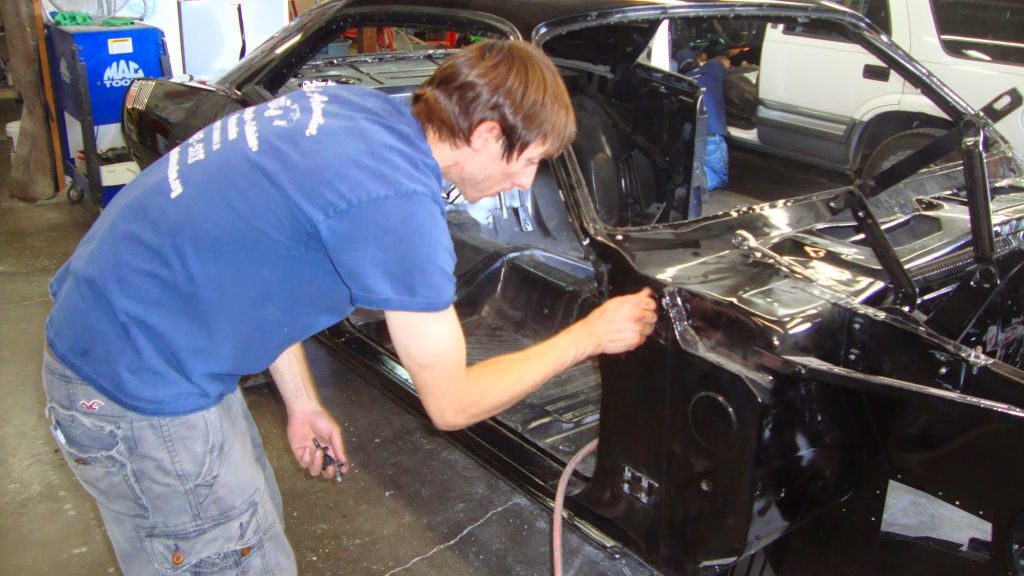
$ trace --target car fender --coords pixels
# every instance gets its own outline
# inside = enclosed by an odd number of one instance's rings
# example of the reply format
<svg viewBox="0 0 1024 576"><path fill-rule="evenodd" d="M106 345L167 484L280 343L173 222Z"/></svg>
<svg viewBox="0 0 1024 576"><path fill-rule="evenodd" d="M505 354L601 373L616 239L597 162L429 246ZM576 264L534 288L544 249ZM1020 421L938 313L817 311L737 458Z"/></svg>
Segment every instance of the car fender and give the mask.
<svg viewBox="0 0 1024 576"><path fill-rule="evenodd" d="M868 122L882 113L900 110L902 110L901 101L901 95L897 94L886 94L865 102L854 112L853 116L858 122L863 123Z"/></svg>

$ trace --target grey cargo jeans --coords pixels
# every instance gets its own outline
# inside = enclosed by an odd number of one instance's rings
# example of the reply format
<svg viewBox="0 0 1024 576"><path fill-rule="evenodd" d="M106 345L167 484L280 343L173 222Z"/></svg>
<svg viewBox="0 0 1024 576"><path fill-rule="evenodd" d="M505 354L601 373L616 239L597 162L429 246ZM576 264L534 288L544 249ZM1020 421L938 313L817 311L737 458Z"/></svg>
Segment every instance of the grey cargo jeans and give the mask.
<svg viewBox="0 0 1024 576"><path fill-rule="evenodd" d="M47 397L46 413L58 445L81 484L95 498L122 571L127 575L161 575L210 574L290 576L297 573L294 554L284 533L283 507L274 475L266 459L259 433L238 389L215 406L192 414L170 417L148 416L123 408L88 385L47 351L43 363L43 382Z"/></svg>

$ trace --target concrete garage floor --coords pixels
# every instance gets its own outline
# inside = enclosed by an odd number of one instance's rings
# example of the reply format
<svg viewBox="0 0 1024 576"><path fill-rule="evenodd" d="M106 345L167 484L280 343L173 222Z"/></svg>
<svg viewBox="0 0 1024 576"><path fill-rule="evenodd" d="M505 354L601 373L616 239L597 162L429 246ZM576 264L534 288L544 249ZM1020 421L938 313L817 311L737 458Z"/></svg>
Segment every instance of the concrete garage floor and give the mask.
<svg viewBox="0 0 1024 576"><path fill-rule="evenodd" d="M274 391L266 385L245 389L246 399L259 426L284 497L289 535L303 574L352 575L536 575L549 573L549 511L457 450L422 418L408 413L344 369L315 342L306 345L324 403L344 425L347 446L356 468L341 484L311 479L299 470L286 447L284 410ZM117 566L93 501L75 480L58 451L44 419L40 371L44 319L50 307L46 282L71 253L92 220L82 207L69 206L62 198L32 206L8 199L5 189L0 192L0 396L3 406L0 421L0 574L119 574ZM571 528L565 538L566 574L654 575L633 558L615 559ZM0 188L4 187L10 167L7 142L0 144ZM0 102L0 125L19 117L13 104Z"/></svg>

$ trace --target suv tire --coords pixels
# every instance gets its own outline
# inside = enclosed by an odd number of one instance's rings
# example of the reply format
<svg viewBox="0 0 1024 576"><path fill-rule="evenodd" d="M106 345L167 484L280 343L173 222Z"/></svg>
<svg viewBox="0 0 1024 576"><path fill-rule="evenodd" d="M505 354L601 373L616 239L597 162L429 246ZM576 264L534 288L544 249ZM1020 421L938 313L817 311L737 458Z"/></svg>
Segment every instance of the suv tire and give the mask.
<svg viewBox="0 0 1024 576"><path fill-rule="evenodd" d="M865 163L861 173L861 178L866 179L872 177L901 160L945 133L943 129L933 128L918 128L899 133L882 142L869 157ZM960 157L960 152L954 152L941 159L937 164L954 161Z"/></svg>

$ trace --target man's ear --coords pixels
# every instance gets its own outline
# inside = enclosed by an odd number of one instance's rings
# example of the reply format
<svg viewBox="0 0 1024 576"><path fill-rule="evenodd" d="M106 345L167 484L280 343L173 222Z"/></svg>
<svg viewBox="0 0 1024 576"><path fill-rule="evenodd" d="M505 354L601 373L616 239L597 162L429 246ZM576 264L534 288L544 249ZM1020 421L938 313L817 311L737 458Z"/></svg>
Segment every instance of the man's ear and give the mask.
<svg viewBox="0 0 1024 576"><path fill-rule="evenodd" d="M470 147L476 151L479 151L492 146L503 146L503 133L499 124L492 120L487 120L480 123L473 131L470 136L469 143Z"/></svg>

